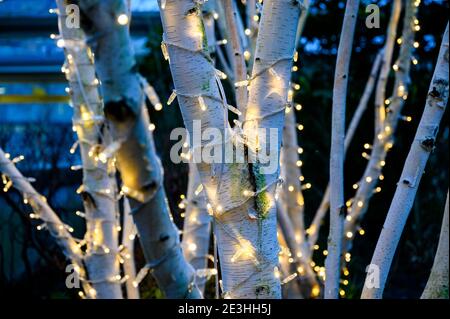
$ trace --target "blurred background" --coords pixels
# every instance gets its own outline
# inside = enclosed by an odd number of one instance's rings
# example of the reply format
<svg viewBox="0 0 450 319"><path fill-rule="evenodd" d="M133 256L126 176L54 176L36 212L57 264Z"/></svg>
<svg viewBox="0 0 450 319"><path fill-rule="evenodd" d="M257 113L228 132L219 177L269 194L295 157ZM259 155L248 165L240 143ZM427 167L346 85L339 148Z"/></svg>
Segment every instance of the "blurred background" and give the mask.
<svg viewBox="0 0 450 319"><path fill-rule="evenodd" d="M83 221L73 213L82 208L82 203L75 191L81 183L81 171L71 171L70 166L80 164L79 155L68 153L75 139L71 123L72 110L68 103L65 79L60 70L65 56L49 35L58 33L56 15L48 13L55 5L54 0L0 0L0 146L14 156L24 155L26 159L17 165L24 175L36 178L35 188L47 197L51 205L63 220L75 228L75 236L82 237L84 232ZM298 122L304 125L304 130L299 133L300 146L304 148L302 174L312 187L305 191L306 226L310 223L321 200L328 180L332 94L335 61L345 2L333 0L314 0L311 5L310 13L299 47L299 69L292 80L302 86L295 94L295 101L304 107L296 114ZM384 171L385 179L381 182L382 192L374 195L362 224L366 235L355 238L346 298L359 298L365 275L365 267L370 261L408 151L421 116L444 29L448 21L448 2L444 0L423 0L418 13L421 29L415 36L420 45L413 54L419 63L412 66L410 91L403 114L412 118L411 122L404 121L399 125L393 150L389 152ZM52 238L44 231L36 231L36 225L28 217L30 208L25 206L16 192L0 193L0 296L28 298L76 298L75 293L64 287L66 260ZM441 124L437 147L429 161L412 211L396 254L385 294L386 298L419 298L428 278L437 245L448 185L449 139L448 109ZM132 0L132 13L131 32L141 72L155 88L164 105L173 88L169 67L160 50L162 31L156 0ZM383 45L392 1L363 1L360 10L352 58L348 97L348 120L359 102L376 54ZM186 193L188 167L184 164L173 164L169 157L170 146L175 143L168 138L172 128L184 126L176 102L159 111L154 110L148 103L152 122L156 125L155 139L165 170L165 187L176 223L181 228L183 223L178 206L180 196ZM346 161L346 198L353 197L352 185L360 179L367 162L361 155L364 143L372 143L374 121L372 99L348 153ZM367 29L364 24L366 4L379 4L381 16L381 29ZM140 288L142 298L161 298L162 294L148 275ZM320 252L326 248L327 218L319 240ZM145 263L138 246L136 251L138 268ZM320 265L324 264L323 255L318 253L314 260Z"/></svg>

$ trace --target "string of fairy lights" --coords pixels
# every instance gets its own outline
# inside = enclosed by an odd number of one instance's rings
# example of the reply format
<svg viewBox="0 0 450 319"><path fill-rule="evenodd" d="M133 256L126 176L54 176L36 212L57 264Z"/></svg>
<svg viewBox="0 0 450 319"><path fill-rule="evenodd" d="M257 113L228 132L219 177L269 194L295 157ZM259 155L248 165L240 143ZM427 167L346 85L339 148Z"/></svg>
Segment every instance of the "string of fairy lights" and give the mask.
<svg viewBox="0 0 450 319"><path fill-rule="evenodd" d="M178 96L197 100L198 107L203 111L208 111L207 100L214 100L223 103L225 118L228 122L227 112L231 111L239 117L241 112L227 102L220 80L230 79L226 72L216 69L209 58L202 50L192 50L164 40L161 46L164 58L170 63L167 46L171 46L197 54L203 55L209 62L213 68L221 94L221 100L214 96L173 91L166 102L169 106ZM242 126L249 121L257 121L283 111L287 113L292 110L301 111L304 107L298 103L293 103L295 92L301 89L299 84L291 83L288 90L286 106L257 118L243 121L235 120L237 130L229 130L232 136L237 136L241 144L246 142L242 136ZM214 207L207 202L207 210L214 218L215 224L231 234L241 247L231 259L237 260L244 254L254 254L255 259L259 264L263 260L256 249L248 247L249 243L244 243L233 234L233 230L227 229L218 217L222 211L220 204ZM393 137L396 125L393 121L401 120L411 122L411 116L401 115L398 119L389 117L385 121L382 132L378 133L376 142L383 144L385 152L393 148ZM74 67L82 93L85 97L85 109L76 125L81 125L87 121L99 127L104 118L92 116L93 109L86 96L79 75L78 66L71 56L67 54L67 62ZM292 72L298 72L298 51L293 56L283 57L275 61L270 65L246 80L233 83L237 87L249 87L255 78L267 72L278 78L273 66L283 61L293 60ZM126 276L117 275L117 277L94 281L81 277L81 279L89 288L79 292L81 298L95 298L96 292L92 285L104 281L124 283L130 279ZM114 154L120 146L120 141L98 153L98 145L91 145L90 155L103 164L111 159L114 165ZM62 222L57 223L44 219L40 211L34 211L29 215L31 219L41 220L42 223L36 226L37 230L47 229L50 224L61 231L67 231L70 235L75 229ZM163 107L154 88L142 77L141 83L145 93L156 111L162 111ZM95 253L116 255L121 263L126 259L133 258L121 244L116 252L102 244ZM386 109L397 99L406 100L408 96L407 83L400 83L394 90L395 94L385 100ZM258 0L256 13L252 19L252 25L245 29L244 34L249 38L257 32L261 11L262 0ZM349 213L346 218L348 222L358 217L351 214L353 206L361 208L367 205L369 198L349 199L346 203ZM7 192L15 185L14 180L23 179L31 183L33 179L2 174L3 191ZM117 200L133 191L124 186L117 195L111 189L91 190ZM384 157L379 163L380 174L377 178L372 176L363 176L360 182L353 185L353 189L358 190L361 182L370 183L377 180L382 181L384 177L381 172L386 164ZM70 46L86 47L85 43L81 41L72 42L55 35L51 35L59 48L66 48ZM137 287L149 271L164 260L159 260L153 265L147 265L140 270L132 284ZM312 254L299 251L301 255L311 256L310 266L321 280L325 280L325 268L312 261ZM19 163L25 158L21 155L13 158L6 152L4 161L0 161L0 166ZM296 273L288 274L281 280L281 284L287 284L295 278L305 274L305 270L299 266ZM206 277L217 276L218 272L216 268L197 269L196 275ZM77 244L78 250L71 252L83 260L82 248L87 244L87 239L77 239L72 237ZM288 247L282 246L279 255L286 257L289 263L297 262ZM347 232L343 235L352 241L356 232L363 237L365 230L358 225L356 229ZM46 201L45 197L37 193L22 193L24 204L28 204L34 196ZM370 151L375 147L365 142L361 156L370 161ZM245 190L242 195L247 198L253 197L273 185L269 185L257 191ZM342 272L344 278L340 281L344 287L349 285L349 269L344 265ZM129 24L129 16L121 13L117 18L117 24L124 25ZM177 206L182 210L193 201L181 195L181 201ZM305 176L298 176L302 190L312 189L311 183L304 183ZM411 27L414 32L422 30L415 13ZM80 139L71 148L69 153L74 154L79 143L90 143L89 141ZM195 189L195 196L200 196L204 189L201 183ZM251 59L251 50L247 47L244 54L246 62ZM315 297L320 295L320 287L313 287L311 295ZM296 191L294 185L287 185L283 190L292 193ZM228 44L227 38L216 42L217 48ZM223 292L222 297L227 298L233 297L233 290ZM397 61L392 67L395 73L402 69ZM351 260L351 253L346 251L344 258L348 264ZM71 70L66 64L61 71L67 75ZM134 227L129 240L135 240L137 233ZM395 42L400 46L406 43L400 36ZM320 251L320 246L316 244L310 247L311 251ZM414 66L420 62L412 55L410 61ZM76 211L77 216L87 219L86 213ZM304 131L304 124L297 123L298 132ZM196 250L196 244L192 243L186 248L192 251ZM90 85L99 86L101 82L96 78ZM165 10L166 0L161 0L160 9ZM77 193L87 191L86 186L81 185ZM116 223L117 221L95 219L99 222ZM281 277L278 268L274 267L275 277ZM374 187L374 193L381 193L381 186ZM154 123L150 123L149 130L154 131L156 127ZM297 147L298 156L303 154L303 148ZM192 150L181 154L188 159ZM82 169L81 165L71 166L72 170ZM58 239L60 235L50 230L51 235ZM419 42L415 41L412 45L415 49L419 48ZM343 298L346 293L343 287L339 293ZM58 9L50 9L51 13L60 14ZM413 5L418 8L421 0L416 0ZM296 165L301 168L303 163L299 158ZM328 256L328 250L322 250L322 256ZM220 19L218 13L214 11L214 19ZM210 260L217 261L214 256L206 255ZM117 231L121 231L121 226L116 224ZM272 263L267 263L267 267L273 267ZM281 180L277 180L273 183L278 185ZM310 233L311 229L306 229L306 234ZM93 54L89 53L93 62Z"/></svg>

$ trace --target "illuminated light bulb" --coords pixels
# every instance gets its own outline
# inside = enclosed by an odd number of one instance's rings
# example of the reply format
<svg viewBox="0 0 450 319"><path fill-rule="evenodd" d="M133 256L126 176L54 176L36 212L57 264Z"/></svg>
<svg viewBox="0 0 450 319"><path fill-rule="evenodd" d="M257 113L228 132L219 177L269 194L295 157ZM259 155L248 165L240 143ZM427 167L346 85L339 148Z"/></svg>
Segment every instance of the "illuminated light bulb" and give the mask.
<svg viewBox="0 0 450 319"><path fill-rule="evenodd" d="M300 90L301 87L300 84L294 84L294 86L293 86L295 90Z"/></svg>
<svg viewBox="0 0 450 319"><path fill-rule="evenodd" d="M127 14L124 13L120 14L117 18L117 23L120 25L127 25L129 21L129 18Z"/></svg>
<svg viewBox="0 0 450 319"><path fill-rule="evenodd" d="M325 250L321 253L325 256L329 255L328 254L328 251L326 250Z"/></svg>
<svg viewBox="0 0 450 319"><path fill-rule="evenodd" d="M289 263L293 263L294 261L294 260L291 256L288 260Z"/></svg>
<svg viewBox="0 0 450 319"><path fill-rule="evenodd" d="M127 237L129 237L129 240L134 240L136 236L133 234L131 234Z"/></svg>
<svg viewBox="0 0 450 319"><path fill-rule="evenodd" d="M304 126L302 124L298 124L297 127L298 130L300 131L304 130Z"/></svg>
<svg viewBox="0 0 450 319"><path fill-rule="evenodd" d="M379 163L381 167L383 167L387 164L386 163L383 159L382 161L379 162L381 163Z"/></svg>
<svg viewBox="0 0 450 319"><path fill-rule="evenodd" d="M197 249L197 245L194 243L190 243L188 246L188 250L191 251L196 251Z"/></svg>
<svg viewBox="0 0 450 319"><path fill-rule="evenodd" d="M362 237L365 233L364 229L360 229L359 232L359 233Z"/></svg>
<svg viewBox="0 0 450 319"><path fill-rule="evenodd" d="M391 127L390 126L386 126L384 129L386 133L387 131L387 133L391 132Z"/></svg>
<svg viewBox="0 0 450 319"><path fill-rule="evenodd" d="M351 254L350 253L346 253L345 256L345 258L351 258Z"/></svg>
<svg viewBox="0 0 450 319"><path fill-rule="evenodd" d="M349 271L346 269L345 268L343 272L344 276L348 276L349 275Z"/></svg>
<svg viewBox="0 0 450 319"><path fill-rule="evenodd" d="M219 212L223 212L223 207L220 205L219 204L216 208L217 211Z"/></svg>
<svg viewBox="0 0 450 319"><path fill-rule="evenodd" d="M251 31L251 30L247 28L247 29L244 30L245 35L250 36L252 32Z"/></svg>
<svg viewBox="0 0 450 319"><path fill-rule="evenodd" d="M398 71L399 70L399 66L396 64L394 64L392 68L393 68L394 71Z"/></svg>
<svg viewBox="0 0 450 319"><path fill-rule="evenodd" d="M414 42L413 46L415 47L413 48L418 48L420 46L419 42L415 41L417 42Z"/></svg>
<svg viewBox="0 0 450 319"><path fill-rule="evenodd" d="M314 251L315 250L318 250L320 248L319 245L318 246L317 244L313 246Z"/></svg>
<svg viewBox="0 0 450 319"><path fill-rule="evenodd" d="M386 99L384 103L387 105L391 104L390 103L390 99Z"/></svg>
<svg viewBox="0 0 450 319"><path fill-rule="evenodd" d="M289 192L293 192L294 190L294 186L290 185L289 184L288 190Z"/></svg>
<svg viewBox="0 0 450 319"><path fill-rule="evenodd" d="M373 179L371 178L373 177L367 176L365 180L367 183L373 182L372 181Z"/></svg>
<svg viewBox="0 0 450 319"><path fill-rule="evenodd" d="M304 176L300 176L299 179L302 183L305 179L305 177Z"/></svg>
<svg viewBox="0 0 450 319"><path fill-rule="evenodd" d="M80 298L84 298L85 295L84 294L82 291L79 291L78 294Z"/></svg>
<svg viewBox="0 0 450 319"><path fill-rule="evenodd" d="M311 296L314 297L318 297L320 294L320 289L319 285L314 285L312 289L311 290Z"/></svg>
<svg viewBox="0 0 450 319"><path fill-rule="evenodd" d="M384 175L380 175L379 178L379 180L384 180Z"/></svg>
<svg viewBox="0 0 450 319"><path fill-rule="evenodd" d="M65 92L69 94L71 90L69 89L71 88L67 87L65 88Z"/></svg>
<svg viewBox="0 0 450 319"><path fill-rule="evenodd" d="M308 184L305 184L303 188L306 189L310 189L312 186L312 184L310 183L306 183Z"/></svg>
<svg viewBox="0 0 450 319"><path fill-rule="evenodd" d="M379 187L376 187L375 191L376 193L380 193L382 189L380 188L382 187L377 186Z"/></svg>
<svg viewBox="0 0 450 319"><path fill-rule="evenodd" d="M351 215L347 215L346 218L347 221L351 221L352 220L352 216Z"/></svg>
<svg viewBox="0 0 450 319"><path fill-rule="evenodd" d="M108 254L110 253L110 249L106 247L105 246L104 251L107 255Z"/></svg>
<svg viewBox="0 0 450 319"><path fill-rule="evenodd" d="M297 252L296 256L299 258L302 258L303 254L301 252Z"/></svg>
<svg viewBox="0 0 450 319"><path fill-rule="evenodd" d="M302 167L303 164L301 160L299 160L296 162L296 166L298 167Z"/></svg>
<svg viewBox="0 0 450 319"><path fill-rule="evenodd" d="M303 150L304 152L303 148L299 147L297 150L298 154L303 154Z"/></svg>
<svg viewBox="0 0 450 319"><path fill-rule="evenodd" d="M370 158L370 157L366 152L362 152L361 156L366 159L369 160Z"/></svg>
<svg viewBox="0 0 450 319"><path fill-rule="evenodd" d="M358 201L357 204L357 206L361 208L361 206L362 208L364 204L363 201Z"/></svg>
<svg viewBox="0 0 450 319"><path fill-rule="evenodd" d="M56 44L58 46L56 47L63 48L65 46L65 42L64 39L59 39Z"/></svg>
<svg viewBox="0 0 450 319"><path fill-rule="evenodd" d="M154 123L150 123L148 128L149 130L149 131L153 132L156 128L155 124Z"/></svg>
<svg viewBox="0 0 450 319"><path fill-rule="evenodd" d="M412 117L411 116L408 116L404 117L404 120L407 122L411 122L412 121Z"/></svg>
<svg viewBox="0 0 450 319"><path fill-rule="evenodd" d="M161 111L163 107L161 103L158 103L154 105L154 109L157 111Z"/></svg>
<svg viewBox="0 0 450 319"><path fill-rule="evenodd" d="M298 67L294 65L292 68L293 73L294 72L297 72L298 71Z"/></svg>
<svg viewBox="0 0 450 319"><path fill-rule="evenodd" d="M387 149L391 149L393 147L393 143L392 142L388 142L387 144L386 142L386 147Z"/></svg>
<svg viewBox="0 0 450 319"><path fill-rule="evenodd" d="M244 56L245 60L249 60L251 56L251 53L247 50L244 51Z"/></svg>
<svg viewBox="0 0 450 319"><path fill-rule="evenodd" d="M349 231L349 232L346 233L346 237L349 238L349 239L353 237L353 233Z"/></svg>
<svg viewBox="0 0 450 319"><path fill-rule="evenodd" d="M181 203L180 202L178 206L180 209L184 209L185 208L185 204L182 202Z"/></svg>
<svg viewBox="0 0 450 319"><path fill-rule="evenodd" d="M340 296L343 296L341 297L345 296L345 291L341 289L339 292Z"/></svg>
<svg viewBox="0 0 450 319"><path fill-rule="evenodd" d="M253 21L258 22L259 20L259 16L258 15L254 15L253 17Z"/></svg>
<svg viewBox="0 0 450 319"><path fill-rule="evenodd" d="M365 143L364 145L364 149L370 149L371 147L371 145L369 143Z"/></svg>
<svg viewBox="0 0 450 319"><path fill-rule="evenodd" d="M311 261L310 264L311 267L314 267L316 265L314 261Z"/></svg>
<svg viewBox="0 0 450 319"><path fill-rule="evenodd" d="M216 20L220 19L219 18L219 14L218 13L214 11L213 14L213 18Z"/></svg>
<svg viewBox="0 0 450 319"><path fill-rule="evenodd" d="M320 270L320 266L315 266L313 270L316 272L319 272Z"/></svg>
<svg viewBox="0 0 450 319"><path fill-rule="evenodd" d="M418 60L415 58L413 58L412 62L415 66L416 65L418 64Z"/></svg>
<svg viewBox="0 0 450 319"><path fill-rule="evenodd" d="M346 279L344 280L343 281L343 285L347 286L349 283L350 282Z"/></svg>
<svg viewBox="0 0 450 319"><path fill-rule="evenodd" d="M380 134L377 135L377 139L380 140L382 140L384 136L384 135L380 133Z"/></svg>
<svg viewBox="0 0 450 319"><path fill-rule="evenodd" d="M50 34L50 39L54 39L52 40L56 39L56 35L54 34Z"/></svg>
<svg viewBox="0 0 450 319"><path fill-rule="evenodd" d="M91 288L89 289L89 293L91 296L95 296L96 294L96 290L93 288Z"/></svg>
<svg viewBox="0 0 450 319"><path fill-rule="evenodd" d="M397 44L401 45L403 41L402 38L398 38L397 40Z"/></svg>
<svg viewBox="0 0 450 319"><path fill-rule="evenodd" d="M415 27L414 25L414 30L416 31L420 31L421 28L420 25L416 25Z"/></svg>
<svg viewBox="0 0 450 319"><path fill-rule="evenodd" d="M302 105L300 104L296 104L295 107L297 111L303 110L302 109Z"/></svg>
<svg viewBox="0 0 450 319"><path fill-rule="evenodd" d="M358 190L359 185L356 183L352 185L352 188L356 190L357 188Z"/></svg>

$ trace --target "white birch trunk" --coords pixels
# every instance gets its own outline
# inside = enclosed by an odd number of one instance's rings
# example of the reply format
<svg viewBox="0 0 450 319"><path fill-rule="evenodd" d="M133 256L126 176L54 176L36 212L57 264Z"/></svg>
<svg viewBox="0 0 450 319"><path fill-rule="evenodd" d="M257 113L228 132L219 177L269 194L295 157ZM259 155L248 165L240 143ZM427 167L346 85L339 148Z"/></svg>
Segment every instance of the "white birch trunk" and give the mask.
<svg viewBox="0 0 450 319"><path fill-rule="evenodd" d="M447 192L447 197L438 245L434 261L428 281L420 299L448 299L449 279L449 195Z"/></svg>
<svg viewBox="0 0 450 319"><path fill-rule="evenodd" d="M135 257L134 250L135 228L131 212L131 208L129 202L126 197L124 200L123 216L122 239L121 243L125 252L123 260L123 266L124 274L127 278L125 284L127 299L140 299L139 288L135 285L136 273Z"/></svg>
<svg viewBox="0 0 450 319"><path fill-rule="evenodd" d="M305 24L308 17L309 13L310 0L304 0L303 5L304 3L304 10L302 10L300 18L298 23L296 37L296 48L298 48L300 41L302 33L303 33Z"/></svg>
<svg viewBox="0 0 450 319"><path fill-rule="evenodd" d="M9 188L13 187L20 192L25 203L29 204L33 210L33 215L29 216L35 219L39 220L43 223L37 226L37 230L48 229L49 233L54 237L57 243L61 248L64 254L70 261L74 267L74 269L79 275L81 280L86 278L86 270L84 266L84 258L83 253L75 239L71 236L70 232L71 228L62 222L58 216L47 203L47 199L36 191L25 176L18 170L8 155L0 148L0 172L2 172L2 178L4 185L3 191L8 191ZM89 283L83 280L82 283L83 288L89 298L96 298L95 291Z"/></svg>
<svg viewBox="0 0 450 319"><path fill-rule="evenodd" d="M253 186L250 182L248 164L210 164L200 160L197 166L211 209L214 214L215 228L218 244L223 284L225 298L280 298L279 280L274 271L278 258L278 248L276 234L276 219L274 205L263 219L257 216L251 198L241 195L246 191L252 190ZM191 0L176 1L168 0L161 12L161 16L165 33L164 38L170 58L171 69L178 98L185 124L189 132L193 132L193 119L202 120L201 127L202 131L211 127L219 129L223 137L225 131L229 131L225 116L226 111L220 97L214 69L205 52L206 41L197 3ZM285 21L297 21L299 12L298 6L294 6L291 1L283 1L279 4L274 4L270 1L266 2L268 19L273 25L273 34L281 34L280 30L287 25L280 26ZM288 52L292 57L295 32L289 26L272 57L267 57L264 51L260 59L266 61L270 59L276 60ZM193 157L208 144L203 141L201 145L194 146ZM290 63L283 63L288 74L283 71L282 75L289 75ZM273 109L266 101L258 106ZM293 19L279 19L282 13ZM249 109L255 110L255 104L250 103ZM203 112L201 100L207 108ZM266 185L270 185L271 179L266 179ZM285 104L285 100L277 108ZM260 81L266 85L267 81ZM265 77L265 74L257 78Z"/></svg>
<svg viewBox="0 0 450 319"><path fill-rule="evenodd" d="M363 115L367 108L368 102L373 92L378 72L379 72L382 54L381 50L376 57L374 62L362 96L358 105L353 115L345 136L344 148L345 156L350 145L353 139L354 135ZM328 183L321 202L315 214L312 222L308 229L308 243L310 248L316 244L322 222L329 208L330 185Z"/></svg>
<svg viewBox="0 0 450 319"><path fill-rule="evenodd" d="M120 271L118 259L118 237L117 230L118 220L117 191L114 164L110 161L99 160L99 155L105 148L110 141L107 130L102 127L104 123L103 104L98 91L99 82L96 78L95 69L90 49L86 46L84 33L81 29L73 28L69 29L66 24L66 10L67 2L63 0L57 0L59 15L58 24L61 38L64 42L64 49L66 60L64 67L64 72L69 83L70 93L74 111L73 118L73 126L76 130L80 147L83 170L83 183L80 191L85 209L87 249L85 255L85 260L88 276L96 292L96 297L100 299L113 299L122 298L122 294L120 282Z"/></svg>
<svg viewBox="0 0 450 319"><path fill-rule="evenodd" d="M328 240L328 255L325 262L326 273L325 290L324 295L326 299L338 299L340 276L341 268L340 264L342 245L343 222L345 217L344 188L345 118L347 87L349 74L349 67L355 28L359 5L359 0L348 0L346 7L338 51L336 65L333 95L332 132L332 136L330 160L330 183L331 187L330 196L330 230Z"/></svg>
<svg viewBox="0 0 450 319"><path fill-rule="evenodd" d="M394 87L390 105L390 111L383 123L383 129L375 136L371 152L369 161L362 177L358 183L358 188L353 200L350 209L349 215L345 221L344 240L344 252L350 251L356 229L358 225L363 218L368 209L370 200L374 193L383 169L387 154L394 142L394 137L398 124L401 119L401 113L408 91L408 87L410 83L410 70L414 39L414 22L417 9L415 2L410 0L407 4L405 12L402 34L403 43L400 49L399 56L396 62L398 69L396 73ZM379 81L383 80L380 77Z"/></svg>
<svg viewBox="0 0 450 319"><path fill-rule="evenodd" d="M386 35L386 40L384 48L384 53L382 66L380 72L380 76L377 84L375 96L375 105L376 109L375 116L375 131L377 135L384 128L384 123L386 116L385 105L386 87L389 74L391 70L391 64L397 31L397 27L401 11L402 1L400 0L394 0L392 7L391 15Z"/></svg>
<svg viewBox="0 0 450 319"><path fill-rule="evenodd" d="M221 0L224 9L226 24L230 38L231 45L233 56L234 74L234 78L236 82L247 80L247 70L240 36L238 32L237 23L237 18L236 18L239 13L236 9L236 6L232 4L234 0ZM247 105L248 95L247 86L241 86L236 88L235 89L236 103L237 108L241 111L243 118L245 115L245 109Z"/></svg>
<svg viewBox="0 0 450 319"><path fill-rule="evenodd" d="M375 286L371 284L371 273L368 274L361 297L365 299L375 299L382 298L383 293L393 258L405 224L415 198L420 180L431 151L433 150L440 123L448 101L449 79L449 55L448 24L443 37L438 59L430 86L425 108L410 150L404 165L402 173L382 230L376 246L374 254L372 258L371 265L378 267L377 272L380 276L379 281Z"/></svg>
<svg viewBox="0 0 450 319"><path fill-rule="evenodd" d="M125 0L110 0L106 1L90 0L80 0L80 6L92 24L89 31L95 40L96 66L103 88L105 104L104 111L110 125L112 134L117 147L116 158L124 185L122 189L128 196L147 263L146 267L150 269L158 284L168 298L199 298L201 295L194 282L195 274L191 266L185 261L180 246L178 230L172 221L163 185L163 171L159 158L157 157L152 135L149 129L150 122L144 101L144 94L137 71L128 25L124 15L128 13ZM121 16L122 24L118 22Z"/></svg>
<svg viewBox="0 0 450 319"><path fill-rule="evenodd" d="M201 189L201 183L195 163L189 162L189 176L187 198L183 230L183 235L182 246L185 258L194 268L197 272L196 283L200 291L204 292L207 279L216 272L207 268L209 256L209 252L211 229L211 217L208 213L205 196Z"/></svg>

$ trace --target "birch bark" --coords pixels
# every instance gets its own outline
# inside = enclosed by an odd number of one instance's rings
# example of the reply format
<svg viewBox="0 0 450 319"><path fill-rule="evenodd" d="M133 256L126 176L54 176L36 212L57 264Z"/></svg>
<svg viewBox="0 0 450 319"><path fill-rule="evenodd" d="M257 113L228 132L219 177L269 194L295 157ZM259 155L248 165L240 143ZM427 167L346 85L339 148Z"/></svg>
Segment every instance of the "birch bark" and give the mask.
<svg viewBox="0 0 450 319"><path fill-rule="evenodd" d="M124 184L122 190L128 197L147 263L146 267L151 270L159 286L168 298L199 298L201 295L194 282L195 276L193 268L185 261L181 250L178 231L172 220L163 186L163 170L155 149L153 137L149 128L150 121L144 102L144 94L137 71L128 25L129 19L125 0L79 0L81 8L88 18L90 24L83 26L95 41L96 67L103 86L105 105L104 110L117 148L110 151L116 155L118 167Z"/></svg>
<svg viewBox="0 0 450 319"><path fill-rule="evenodd" d="M125 284L127 299L140 299L139 287L135 284L136 274L136 270L134 248L135 231L135 227L131 213L131 208L129 202L126 197L124 200L123 216L122 239L121 243L123 247L125 254L123 261L124 276L127 276L127 280Z"/></svg>
<svg viewBox="0 0 450 319"><path fill-rule="evenodd" d="M209 256L209 249L211 230L211 217L208 213L205 196L202 190L200 178L195 163L189 162L189 175L187 199L184 222L182 246L185 258L194 268L197 272L196 279L196 284L200 291L204 292L206 282L209 276L214 275L215 272L211 272L207 267Z"/></svg>
<svg viewBox="0 0 450 319"><path fill-rule="evenodd" d="M267 202L261 199L261 194L270 195L265 189L272 185L278 173L268 178L255 189L250 181L250 172L247 163L208 163L199 159L196 164L206 192L210 211L214 214L215 233L217 237L225 298L280 298L279 280L274 269L277 263L278 255L275 208L272 203L269 210L264 212L264 216L258 216L255 206L262 205L265 210ZM164 42L170 58L171 70L185 125L192 138L194 120L201 120L202 133L208 128L217 128L222 136L230 136L226 115L226 105L222 100L214 69L205 50L207 46L198 3L191 0L176 1L167 0L161 14L164 30ZM256 70L262 71L268 62L273 63L289 54L292 59L295 29L290 26L290 22L297 22L299 11L298 2L282 1L275 3L269 1L265 3L267 22L272 28L264 37L263 43L269 40L270 36L282 34L282 38L277 48L264 47L260 55L257 48ZM254 80L259 83L259 88L253 92L255 100L262 100L259 104L252 102L252 86L250 89L249 114L259 113L264 114L268 112L259 108L277 109L286 103L287 85L277 89L277 94L271 94L272 104L264 100L263 92L267 92L270 87L264 72ZM284 61L278 65L283 82L287 82L290 71L290 62ZM200 152L208 151L213 147L203 140L198 146L191 144L194 158ZM281 131L283 122L277 116L277 129ZM225 147L231 146L231 139L226 139ZM253 193L254 189L257 194L249 196L241 195ZM252 199L256 197L256 204Z"/></svg>
<svg viewBox="0 0 450 319"><path fill-rule="evenodd" d="M239 13L235 5L233 5L233 0L221 0L224 9L226 24L229 33L232 50L233 54L234 76L235 81L239 82L247 80L247 70L245 62L243 50L240 37L238 32L237 25L237 21L236 17ZM236 94L235 93L237 107L241 112L243 117L245 117L245 108L247 104L248 94L246 86L240 86L235 88Z"/></svg>
<svg viewBox="0 0 450 319"><path fill-rule="evenodd" d="M4 191L6 191L11 187L16 188L21 194L25 202L31 206L34 212L32 218L41 220L44 223L38 226L37 230L47 228L49 232L55 239L57 243L61 248L64 254L71 262L74 266L74 270L79 274L82 279L86 278L86 268L84 267L83 254L78 244L70 234L70 227L62 222L58 216L48 204L46 198L35 190L26 177L24 177L11 160L9 154L6 154L0 147L0 170L2 173L2 179L4 183ZM89 283L82 281L83 288L89 298L96 298L95 291Z"/></svg>
<svg viewBox="0 0 450 319"><path fill-rule="evenodd" d="M421 297L421 299L448 299L449 279L449 228L449 196L447 192L447 197L441 229L438 246L434 261L428 281Z"/></svg>
<svg viewBox="0 0 450 319"><path fill-rule="evenodd" d="M345 138L345 118L347 87L348 81L350 60L359 4L359 0L348 0L346 6L343 24L337 56L333 95L332 134L330 161L330 183L331 187L330 196L330 229L328 241L328 255L325 262L326 273L325 290L324 295L326 299L338 299L340 275L341 270L340 263L342 247L342 243L343 223L345 214L344 197L344 158L345 148L344 144Z"/></svg>
<svg viewBox="0 0 450 319"><path fill-rule="evenodd" d="M381 177L387 154L394 142L394 137L398 124L401 119L401 112L407 96L410 82L410 69L413 49L414 37L414 22L417 9L414 1L408 1L405 12L402 34L402 44L396 64L398 67L395 77L394 87L388 114L383 123L383 129L375 136L369 161L362 177L358 184L358 188L353 200L350 209L349 215L345 221L344 240L344 251L350 251L355 232L357 226L363 218L368 208L370 199L375 191L378 181ZM383 81L380 77L379 81Z"/></svg>
<svg viewBox="0 0 450 319"><path fill-rule="evenodd" d="M405 224L415 198L422 174L430 154L434 147L436 136L438 132L440 122L444 113L448 101L449 81L449 56L448 23L443 37L438 58L426 101L425 108L410 150L404 165L402 173L382 230L376 246L374 254L372 258L371 265L378 267L378 272L380 276L378 285L372 285L370 277L371 273L367 275L361 298L368 299L377 299L382 298L385 285L392 261Z"/></svg>
<svg viewBox="0 0 450 319"><path fill-rule="evenodd" d="M363 94L352 118L346 133L344 145L345 157L347 150L351 143L354 135L363 115L367 108L368 102L373 92L375 83L380 67L382 52L381 50L376 57L374 62L367 82ZM328 183L321 202L314 216L313 220L307 230L308 236L308 244L310 248L316 244L323 218L324 218L329 208L330 186Z"/></svg>
<svg viewBox="0 0 450 319"><path fill-rule="evenodd" d="M118 220L117 191L114 165L111 160L107 160L98 157L110 141L107 130L103 127L104 122L103 105L98 89L99 83L96 77L94 64L90 49L86 44L84 32L80 29L66 27L66 9L68 2L64 0L57 0L59 14L58 23L61 38L64 42L66 61L64 67L64 72L69 83L70 94L74 112L73 117L73 126L77 133L83 167L83 183L78 192L82 195L85 210L86 228L85 238L87 245L85 261L88 274L96 293L96 297L100 299L112 299L123 298L120 283L120 271L118 259L118 237L117 230Z"/></svg>
<svg viewBox="0 0 450 319"><path fill-rule="evenodd" d="M381 66L379 81L378 79L375 97L375 104L376 108L375 117L376 120L375 131L377 135L384 127L384 122L386 117L385 104L385 95L387 82L389 74L391 70L391 64L394 46L396 38L397 28L398 23L402 4L401 0L394 0L390 20L388 26L386 37L382 67Z"/></svg>

